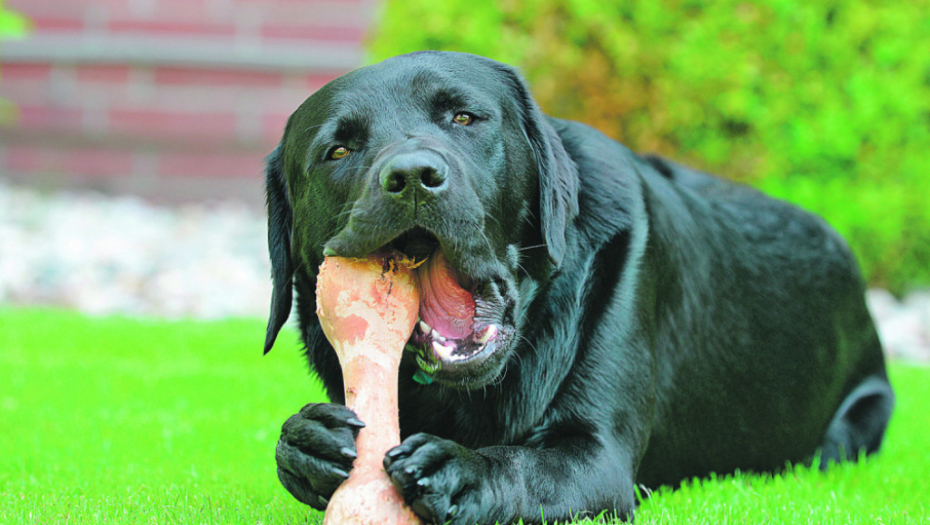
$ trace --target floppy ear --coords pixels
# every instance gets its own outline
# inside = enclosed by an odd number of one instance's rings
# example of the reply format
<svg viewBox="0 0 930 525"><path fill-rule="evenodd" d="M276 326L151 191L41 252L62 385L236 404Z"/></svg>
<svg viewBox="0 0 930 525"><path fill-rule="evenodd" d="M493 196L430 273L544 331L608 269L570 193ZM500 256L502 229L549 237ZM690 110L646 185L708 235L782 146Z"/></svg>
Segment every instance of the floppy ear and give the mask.
<svg viewBox="0 0 930 525"><path fill-rule="evenodd" d="M517 72L511 68L505 66L505 71L517 95L523 131L531 147L536 161L539 181L539 211L543 238L546 244L550 260L557 266L561 263L566 251L566 230L578 213L578 172L577 167L564 148L560 137L547 120L531 96L527 87Z"/></svg>
<svg viewBox="0 0 930 525"><path fill-rule="evenodd" d="M268 219L268 246L272 269L273 292L264 348L264 354L268 353L272 347L279 331L288 318L292 305L292 284L294 269L291 257L292 211L287 194L287 188L283 171L282 146L279 145L267 158L266 179L266 199Z"/></svg>
<svg viewBox="0 0 930 525"><path fill-rule="evenodd" d="M549 123L542 118L540 110L536 109L538 128L542 128L538 139L527 130L527 134L537 159L540 191L540 212L543 236L546 243L550 259L556 266L560 265L566 250L566 230L578 213L578 168L563 147L561 139Z"/></svg>

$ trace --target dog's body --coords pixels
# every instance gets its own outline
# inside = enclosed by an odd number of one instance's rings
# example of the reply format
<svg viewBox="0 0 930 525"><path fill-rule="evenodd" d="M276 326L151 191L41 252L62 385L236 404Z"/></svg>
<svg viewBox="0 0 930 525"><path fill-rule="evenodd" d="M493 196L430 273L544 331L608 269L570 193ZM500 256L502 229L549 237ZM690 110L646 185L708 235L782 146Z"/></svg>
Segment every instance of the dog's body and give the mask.
<svg viewBox="0 0 930 525"><path fill-rule="evenodd" d="M824 464L878 450L893 404L880 345L864 301L863 284L850 250L820 219L755 191L655 158L641 158L587 126L542 116L517 75L507 66L469 55L427 52L399 57L346 75L313 94L290 119L282 144L268 160L269 238L275 285L266 351L288 315L295 288L300 326L312 368L320 375L334 404L309 405L285 423L277 453L280 480L301 501L320 509L350 468L358 423L344 406L340 370L315 318L314 280L323 255L364 256L386 245L416 256L444 254L460 287L473 297L472 326L458 331L441 319L442 309L421 306L421 319L433 321L415 333L400 370L400 419L404 442L385 457L385 468L408 503L428 521L462 523L558 520L580 512L605 510L632 517L636 483L652 487L714 472L769 471L822 454ZM434 383L423 384L423 367Z"/></svg>

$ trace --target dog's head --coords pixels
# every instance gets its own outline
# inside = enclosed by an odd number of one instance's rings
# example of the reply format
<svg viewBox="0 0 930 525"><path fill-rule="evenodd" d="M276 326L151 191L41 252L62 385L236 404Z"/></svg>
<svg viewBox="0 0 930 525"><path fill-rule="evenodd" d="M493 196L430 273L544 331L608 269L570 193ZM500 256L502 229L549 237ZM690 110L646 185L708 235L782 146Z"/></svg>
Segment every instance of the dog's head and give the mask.
<svg viewBox="0 0 930 525"><path fill-rule="evenodd" d="M293 275L303 272L312 283L324 256L362 257L387 246L425 262L418 270L421 289L420 320L408 346L417 362L441 383L468 388L487 384L499 375L518 342L522 313L534 286L558 266L566 250L566 229L577 212L577 172L558 138L533 101L524 83L512 68L484 58L456 53L422 52L390 59L335 79L306 100L290 118L281 143L268 159L267 180L269 244L273 270L274 292L265 348L267 353L290 311Z"/></svg>

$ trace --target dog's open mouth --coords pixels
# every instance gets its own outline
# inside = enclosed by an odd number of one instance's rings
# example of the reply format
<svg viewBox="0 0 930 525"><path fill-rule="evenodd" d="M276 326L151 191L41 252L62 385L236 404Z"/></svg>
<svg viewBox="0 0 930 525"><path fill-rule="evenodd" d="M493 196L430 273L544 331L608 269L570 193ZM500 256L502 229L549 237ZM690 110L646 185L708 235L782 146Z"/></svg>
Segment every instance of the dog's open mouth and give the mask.
<svg viewBox="0 0 930 525"><path fill-rule="evenodd" d="M421 372L416 379L429 383L433 374L465 370L476 366L492 353L503 333L501 322L503 301L494 282L480 282L455 270L447 259L438 240L424 230L414 229L402 235L389 244L392 248L421 263L417 268L420 290L419 320L406 348L415 353Z"/></svg>
<svg viewBox="0 0 930 525"><path fill-rule="evenodd" d="M437 250L428 260L417 269L420 283L421 300L419 314L420 320L415 330L413 340L417 344L429 346L435 357L443 362L453 362L468 359L481 352L492 339L496 337L498 329L494 323L476 327L475 318L476 299L473 291L467 290L459 284L443 253Z"/></svg>

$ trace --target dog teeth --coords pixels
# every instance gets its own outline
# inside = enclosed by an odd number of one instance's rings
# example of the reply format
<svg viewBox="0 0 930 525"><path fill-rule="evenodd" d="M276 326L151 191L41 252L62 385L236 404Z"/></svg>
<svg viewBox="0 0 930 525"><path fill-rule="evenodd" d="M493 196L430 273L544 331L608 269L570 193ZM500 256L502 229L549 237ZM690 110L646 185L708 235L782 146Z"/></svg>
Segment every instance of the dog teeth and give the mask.
<svg viewBox="0 0 930 525"><path fill-rule="evenodd" d="M426 334L430 334L432 330L430 326L424 321L420 319L419 323L419 327L422 333Z"/></svg>
<svg viewBox="0 0 930 525"><path fill-rule="evenodd" d="M447 338L438 333L435 329L433 329L429 332L433 339L436 340L438 339L439 341L446 342Z"/></svg>
<svg viewBox="0 0 930 525"><path fill-rule="evenodd" d="M485 328L485 329L477 339L477 342L482 345L486 344L490 339L497 335L498 330L496 326L492 324Z"/></svg>
<svg viewBox="0 0 930 525"><path fill-rule="evenodd" d="M452 358L452 353L455 349L455 345L448 346L442 344L438 341L433 340L432 344L432 348L434 352L438 358L447 360Z"/></svg>

